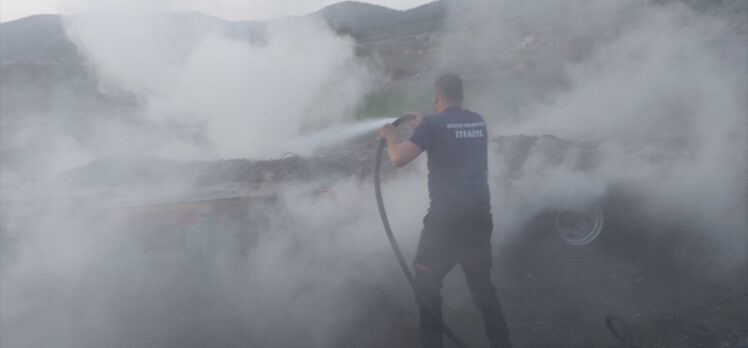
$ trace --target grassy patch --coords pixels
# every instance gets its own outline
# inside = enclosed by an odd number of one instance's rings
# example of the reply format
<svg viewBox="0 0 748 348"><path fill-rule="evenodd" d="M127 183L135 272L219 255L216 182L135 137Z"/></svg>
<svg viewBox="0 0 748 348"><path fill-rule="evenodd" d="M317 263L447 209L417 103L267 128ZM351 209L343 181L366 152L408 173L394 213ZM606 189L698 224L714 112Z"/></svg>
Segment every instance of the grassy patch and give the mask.
<svg viewBox="0 0 748 348"><path fill-rule="evenodd" d="M404 80L400 81L393 81L388 83L369 94L366 98L363 105L359 109L357 113L357 118L361 119L382 117L385 116L393 116L407 112L414 111L424 115L431 112L432 104L432 81L424 80Z"/></svg>

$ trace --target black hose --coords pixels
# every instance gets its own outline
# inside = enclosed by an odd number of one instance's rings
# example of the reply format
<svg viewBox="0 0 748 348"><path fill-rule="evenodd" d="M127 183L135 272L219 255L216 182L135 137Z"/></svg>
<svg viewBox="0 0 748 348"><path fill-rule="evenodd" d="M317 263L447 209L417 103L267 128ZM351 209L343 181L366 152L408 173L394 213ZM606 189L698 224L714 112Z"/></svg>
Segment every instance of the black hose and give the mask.
<svg viewBox="0 0 748 348"><path fill-rule="evenodd" d="M416 299L423 305L427 303L423 298L418 289L413 276L395 238L389 222L383 201L381 189L380 174L381 161L386 144L386 140L382 139L379 144L376 156L376 163L374 171L374 182L376 198L380 215L387 237L399 264L406 278L414 292ZM436 319L445 335L459 348L468 348L468 345L445 324L432 308L427 307L429 315ZM403 122L411 121L415 117L411 115L404 115L395 120L392 124L396 127Z"/></svg>

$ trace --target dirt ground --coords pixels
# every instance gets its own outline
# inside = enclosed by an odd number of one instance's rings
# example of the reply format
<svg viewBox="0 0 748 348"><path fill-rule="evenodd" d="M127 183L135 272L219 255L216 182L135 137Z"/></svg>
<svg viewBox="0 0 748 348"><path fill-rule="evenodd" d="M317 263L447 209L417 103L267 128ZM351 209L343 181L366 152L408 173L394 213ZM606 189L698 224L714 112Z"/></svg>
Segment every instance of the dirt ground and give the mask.
<svg viewBox="0 0 748 348"><path fill-rule="evenodd" d="M643 248L649 241L641 240L642 244L616 248L612 245L594 245L587 247L565 247L556 242L536 243L523 249L524 256L517 252L506 251L499 256L500 290L515 341L519 347L618 347L618 341L605 329L604 318L609 312L624 319L628 325L631 337L638 347L741 347L748 344L748 270L744 267L716 276L705 275L702 271L710 268L703 265L711 261L707 255L694 253L692 264L671 263L670 251L650 244Z"/></svg>
<svg viewBox="0 0 748 348"><path fill-rule="evenodd" d="M625 347L606 329L605 318L610 313L624 319L635 347L646 348L672 347L705 348L735 348L748 346L748 268L741 267L717 276L701 274L703 263L711 262L706 256L689 265L667 263L667 251L651 247L646 251L628 252L621 250L608 250L598 245L580 248L563 245L554 235L542 240L520 241L496 251L494 278L509 324L515 347L591 347ZM468 302L450 302L450 296L459 291L463 282L461 271L455 270L445 279L445 314L447 322L474 347L486 347L480 315ZM380 318L387 321L388 346L396 347L416 347L416 317L414 312Z"/></svg>

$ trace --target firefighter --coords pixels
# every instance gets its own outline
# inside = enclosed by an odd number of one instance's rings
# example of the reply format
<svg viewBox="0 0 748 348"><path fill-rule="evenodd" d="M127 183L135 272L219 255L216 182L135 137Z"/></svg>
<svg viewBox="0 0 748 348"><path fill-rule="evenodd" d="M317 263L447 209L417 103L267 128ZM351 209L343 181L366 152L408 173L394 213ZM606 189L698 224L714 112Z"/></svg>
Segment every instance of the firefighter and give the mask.
<svg viewBox="0 0 748 348"><path fill-rule="evenodd" d="M413 265L420 317L419 326L421 343L424 348L443 347L443 334L440 323L442 313L441 296L442 279L459 263L463 270L475 304L482 313L489 343L491 348L506 348L511 347L507 325L495 288L490 279L491 259L491 246L490 239L493 228L487 170L488 134L484 120L481 115L463 108L463 81L458 75L446 74L438 77L434 85L434 102L435 114L420 119L410 139L399 143L394 128L390 123L381 128L379 136L387 141L388 158L394 166L400 167L409 163L425 151L427 158L430 205L423 221L423 227Z"/></svg>

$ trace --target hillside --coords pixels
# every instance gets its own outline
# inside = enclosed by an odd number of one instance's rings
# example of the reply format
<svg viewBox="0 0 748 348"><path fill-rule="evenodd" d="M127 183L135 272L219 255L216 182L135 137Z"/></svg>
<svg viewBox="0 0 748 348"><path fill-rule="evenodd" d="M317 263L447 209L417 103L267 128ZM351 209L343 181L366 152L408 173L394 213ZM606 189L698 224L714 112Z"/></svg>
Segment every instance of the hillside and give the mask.
<svg viewBox="0 0 748 348"><path fill-rule="evenodd" d="M431 33L438 29L445 14L444 7L440 2L425 5L406 11L399 11L380 6L358 2L348 1L329 6L309 15L322 17L333 28L342 30L361 40L397 39L405 36ZM45 64L65 62L76 62L80 60L75 47L67 38L63 26L63 17L58 15L36 15L0 24L0 62L5 64L16 63L40 63ZM252 40L266 23L247 21L232 22L196 13L176 13L171 15L173 20L189 32L197 34L202 30L209 28L217 28L245 40Z"/></svg>
<svg viewBox="0 0 748 348"><path fill-rule="evenodd" d="M323 18L334 28L343 28L362 41L400 38L411 35L426 34L432 33L440 29L446 13L444 4L440 1L434 2L404 11L399 11L380 6L357 2L348 1L326 7L312 14Z"/></svg>
<svg viewBox="0 0 748 348"><path fill-rule="evenodd" d="M75 46L67 39L63 28L62 17L57 15L36 15L0 24L0 62L6 63L15 62L59 62L63 60L78 60Z"/></svg>

